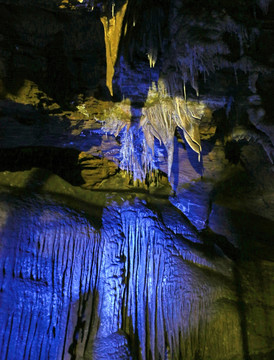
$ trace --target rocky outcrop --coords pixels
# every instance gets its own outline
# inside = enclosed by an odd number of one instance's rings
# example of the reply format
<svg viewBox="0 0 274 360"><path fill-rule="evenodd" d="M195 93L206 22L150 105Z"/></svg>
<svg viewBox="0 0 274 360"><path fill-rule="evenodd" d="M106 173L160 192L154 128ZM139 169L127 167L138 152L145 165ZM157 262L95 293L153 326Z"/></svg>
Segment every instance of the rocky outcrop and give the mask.
<svg viewBox="0 0 274 360"><path fill-rule="evenodd" d="M266 1L154 1L0 0L0 325L0 359L100 359L269 360L273 358L273 253L274 211L273 166L274 153L273 100L273 3Z"/></svg>
<svg viewBox="0 0 274 360"><path fill-rule="evenodd" d="M197 232L186 218L166 201L145 197L124 202L122 206L112 201L118 197L108 195L107 204L97 200L103 195L97 194L84 199L89 203L89 213L77 213L66 197L71 191L70 186L64 182L59 183L58 189L66 189L56 197L56 180L49 178L42 193L16 196L8 190L1 193L1 310L1 358L36 359L54 358L58 359L81 358L131 359L186 358L221 359L244 358L249 355L267 358L266 352L271 350L271 319L274 305L271 301L271 276L273 269L271 259L263 259L269 246L266 238L262 244L256 237L239 251L240 244L233 246L222 236ZM101 205L101 223L93 216L98 214ZM253 255L257 245L261 250ZM28 180L35 181L33 175Z"/></svg>

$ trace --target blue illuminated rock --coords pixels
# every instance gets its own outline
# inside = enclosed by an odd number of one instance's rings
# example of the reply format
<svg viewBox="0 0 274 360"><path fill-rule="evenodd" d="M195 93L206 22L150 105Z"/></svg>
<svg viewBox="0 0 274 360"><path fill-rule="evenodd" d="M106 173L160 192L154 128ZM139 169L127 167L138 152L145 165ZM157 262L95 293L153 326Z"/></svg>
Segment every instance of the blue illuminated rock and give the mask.
<svg viewBox="0 0 274 360"><path fill-rule="evenodd" d="M259 305L253 292L258 290L259 283L254 283L249 279L256 276L256 261L251 259L249 265L233 262L224 242L211 239L218 246L211 248L206 237L196 230L183 215L171 215L175 222L170 219L170 214L179 212L166 200L157 201L147 198L130 200L114 195L110 195L102 210L101 224L92 214L99 214L98 204L92 202L92 196L88 200L91 213L75 211L65 194L75 191L66 183L52 177L43 188L59 190L59 205L56 201L57 192L50 195L16 195L6 190L1 192L1 210L0 297L1 301L0 314L2 327L0 331L1 359L45 359L49 358L62 359L76 358L113 359L181 358L190 359L200 356L205 359L220 358L224 359L241 358L247 350L242 337L248 338L248 350L251 354L266 351L269 334L267 328L258 334L252 324L257 324L262 313L267 309L266 324L273 311L271 301L272 288L265 289L261 295L264 301ZM271 262L260 262L260 270L266 282L273 271ZM85 191L77 190L78 196ZM80 208L82 199L77 201Z"/></svg>
<svg viewBox="0 0 274 360"><path fill-rule="evenodd" d="M274 304L273 271L274 195L273 54L274 7L269 0L242 1L142 0L0 0L0 360L89 360L273 360Z"/></svg>

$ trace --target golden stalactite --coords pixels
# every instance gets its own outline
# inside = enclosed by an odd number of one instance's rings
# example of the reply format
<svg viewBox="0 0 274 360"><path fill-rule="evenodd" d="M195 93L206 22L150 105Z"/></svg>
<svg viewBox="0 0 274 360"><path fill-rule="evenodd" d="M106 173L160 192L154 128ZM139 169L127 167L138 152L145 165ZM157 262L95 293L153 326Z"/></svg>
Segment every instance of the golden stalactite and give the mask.
<svg viewBox="0 0 274 360"><path fill-rule="evenodd" d="M114 68L117 58L120 40L122 31L123 21L127 7L129 1L127 1L115 15L113 10L113 15L109 20L105 15L100 18L104 28L105 41L106 55L106 63L107 67L106 76L106 85L109 90L111 95L113 96L113 92L112 81L114 74Z"/></svg>

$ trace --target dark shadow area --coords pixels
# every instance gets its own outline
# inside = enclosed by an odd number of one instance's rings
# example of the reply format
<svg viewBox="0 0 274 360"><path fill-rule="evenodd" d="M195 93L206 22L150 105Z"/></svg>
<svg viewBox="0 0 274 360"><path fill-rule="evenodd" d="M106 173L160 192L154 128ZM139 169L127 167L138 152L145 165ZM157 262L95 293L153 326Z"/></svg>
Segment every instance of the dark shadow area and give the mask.
<svg viewBox="0 0 274 360"><path fill-rule="evenodd" d="M245 360L258 359L250 354L249 336L250 318L250 312L252 311L249 306L249 301L247 297L246 279L244 283L243 278L248 276L246 271L250 273L256 280L255 286L258 284L261 291L255 296L262 299L262 307L264 316L260 321L265 329L268 348L271 348L271 316L268 307L269 300L266 296L266 289L264 283L264 279L262 275L262 269L260 265L263 258L273 262L274 256L271 245L274 228L274 223L263 218L260 220L251 214L238 213L236 211L234 219L228 220L238 227L236 232L240 234L241 240L241 244L238 249L230 243L226 237L215 233L209 228L202 231L200 235L205 243L206 248L210 251L204 251L210 258L214 252L214 247L220 248L224 254L233 260L233 276L237 301L237 309L239 317L241 331L243 358ZM258 358L263 359L271 359L271 354L261 354ZM251 274L255 269L256 273Z"/></svg>
<svg viewBox="0 0 274 360"><path fill-rule="evenodd" d="M179 127L178 130L184 142L186 150L187 150L188 158L190 162L191 165L198 174L202 176L203 174L203 150L200 155L200 159L199 160L199 155L191 149L190 145L189 145L185 139L183 129L182 131Z"/></svg>
<svg viewBox="0 0 274 360"><path fill-rule="evenodd" d="M74 308L78 308L77 315L77 321L74 330L72 342L70 346L68 351L71 356L70 360L75 360L84 355L84 359L88 359L93 357L93 349L94 343L98 329L100 324L100 320L98 312L99 298L99 293L95 288L92 293L84 294L80 294L80 298L77 304ZM63 358L67 355L63 352Z"/></svg>
<svg viewBox="0 0 274 360"><path fill-rule="evenodd" d="M274 86L273 78L273 74L272 72L272 76L269 76L262 74L258 77L258 81L256 82L256 86L258 90L258 92L262 99L262 104L263 108L266 112L265 116L263 120L265 124L269 124L272 125L273 123L274 104L273 100ZM265 54L265 58L269 60L269 56ZM274 47L273 42L272 40L271 43L271 47ZM265 32L265 36L267 36L268 32L266 30ZM265 46L265 51L270 49L270 47L266 48ZM271 52L273 54L274 52L274 48ZM273 18L274 16L274 9L273 11Z"/></svg>
<svg viewBox="0 0 274 360"><path fill-rule="evenodd" d="M266 280L264 276L263 267L262 265L263 261L259 259L255 263L257 278L258 286L260 290L260 293L263 304L267 304L269 300L267 297L268 289L269 291L269 285L268 281L269 279ZM264 322L267 336L267 341L266 341L269 348L270 349L273 345L272 319L273 317L269 306L264 306L263 309L263 319L262 321ZM269 359L271 359L271 356L274 357L274 351L273 349L272 354L273 355L269 354Z"/></svg>
<svg viewBox="0 0 274 360"><path fill-rule="evenodd" d="M227 215L229 223L233 225L235 231L238 235L238 243L240 249L241 259L244 261L259 261L263 260L274 261L273 237L274 231L274 222L266 218L251 213L234 210L232 210L229 215Z"/></svg>
<svg viewBox="0 0 274 360"><path fill-rule="evenodd" d="M84 8L73 11L61 10L56 6L37 7L24 5L0 4L0 33L4 35L4 40L0 43L3 54L3 59L6 66L6 73L3 80L7 92L16 95L24 90L24 80L31 80L50 98L57 102L64 108L73 107L79 93L90 95L94 93L106 75L105 47L104 42L104 31L100 19L99 9L95 7L93 11Z"/></svg>
<svg viewBox="0 0 274 360"><path fill-rule="evenodd" d="M11 172L29 170L34 167L46 169L53 173L58 175L71 184L78 186L83 184L84 182L81 176L81 166L78 159L79 157L80 151L74 149L66 148L42 147L19 147L21 148L5 149L0 149L0 171L13 171ZM38 178L34 179L37 183Z"/></svg>
<svg viewBox="0 0 274 360"><path fill-rule="evenodd" d="M237 142L235 141L231 141L233 142L227 142L225 146L225 153L226 159L228 159L230 163L237 164L241 162L241 158L240 160L241 154L241 150L242 146L247 144L249 142L245 141L241 141Z"/></svg>
<svg viewBox="0 0 274 360"><path fill-rule="evenodd" d="M163 40L167 38L168 34L168 22L170 6L170 1L162 0L130 0L128 3L127 10L125 16L125 21L128 25L126 33L123 40L123 49L122 51L126 60L130 65L135 66L137 62L141 62L145 61L149 63L147 56L150 53L154 59L158 61L160 59L163 52Z"/></svg>
<svg viewBox="0 0 274 360"><path fill-rule="evenodd" d="M229 228L232 229L234 236L237 234L237 246L233 245L226 237L213 233L209 227L206 231L206 234L212 234L215 236L206 237L206 241L212 241L221 248L224 253L233 260L233 276L237 301L237 306L240 323L242 340L243 360L258 359L271 359L271 352L268 354L262 354L255 356L250 354L250 348L254 347L250 343L249 329L254 321L259 323L263 330L265 339L269 349L271 350L273 334L271 334L271 314L269 310L271 291L266 283L271 280L267 278L267 274L266 267L267 262L273 262L274 258L273 243L274 225L273 221L252 213L228 209L225 219L226 223L230 224ZM248 289L250 284L252 289ZM254 288L256 292L252 293Z"/></svg>
<svg viewBox="0 0 274 360"><path fill-rule="evenodd" d="M125 295L123 299L122 315L123 317L122 328L121 330L126 334L127 334L130 352L132 356L132 359L142 359L141 352L140 342L138 334L138 327L136 326L135 332L133 326L132 315L128 315L128 309L126 305L125 307ZM137 324L137 317L138 311L135 311L136 318L135 319L135 324ZM127 288L129 284L127 282Z"/></svg>
<svg viewBox="0 0 274 360"><path fill-rule="evenodd" d="M174 147L173 158L173 162L171 172L173 173L174 177L174 178L173 190L176 192L179 182L179 149L180 145L182 148L182 144L180 144L177 140L176 136L174 136Z"/></svg>
<svg viewBox="0 0 274 360"><path fill-rule="evenodd" d="M214 257L219 256L218 251L218 249L221 249L221 252L226 256L231 259L231 260L236 261L240 258L240 250L235 247L232 243L230 243L226 237L216 233L213 231L208 227L207 228L199 232L199 234L203 242L202 248L203 246L205 253L211 257L215 253Z"/></svg>
<svg viewBox="0 0 274 360"><path fill-rule="evenodd" d="M248 338L247 312L245 298L245 294L242 285L242 281L241 274L238 267L238 266L237 262L234 266L233 270L234 274L234 281L236 290L237 302L237 307L239 316L241 331L242 341L243 359L246 360L251 360L249 349Z"/></svg>
<svg viewBox="0 0 274 360"><path fill-rule="evenodd" d="M26 196L30 198L34 197L38 194L45 196L45 199L55 202L70 209L78 212L89 221L96 230L100 229L102 225L102 216L105 200L106 202L106 195L104 192L96 193L92 196L94 203L91 201L86 201L81 198L74 197L75 194L69 195L69 189L66 189L63 194L64 189L58 188L59 184L51 187L55 190L45 191L44 188L51 180L52 172L41 168L33 168L23 187L10 187L1 185L2 188L6 190L11 191L14 196L22 200ZM4 193L0 195L2 200L9 202L9 195ZM89 190L81 190L85 192Z"/></svg>
<svg viewBox="0 0 274 360"><path fill-rule="evenodd" d="M260 196L251 176L241 168L235 168L235 170L230 177L216 184L212 192L211 196L214 202L217 207L211 215L211 216L218 215L218 206L226 210L225 215L227 218L227 222L237 235L237 246L239 247L241 259L254 261L260 259L274 260L274 252L272 248L274 228L274 222L267 218L258 214L256 209L254 214L251 210L245 210L245 194L249 197L251 192L256 196ZM243 209L235 209L230 207L234 200L237 207L240 205L236 202L240 199L242 200Z"/></svg>

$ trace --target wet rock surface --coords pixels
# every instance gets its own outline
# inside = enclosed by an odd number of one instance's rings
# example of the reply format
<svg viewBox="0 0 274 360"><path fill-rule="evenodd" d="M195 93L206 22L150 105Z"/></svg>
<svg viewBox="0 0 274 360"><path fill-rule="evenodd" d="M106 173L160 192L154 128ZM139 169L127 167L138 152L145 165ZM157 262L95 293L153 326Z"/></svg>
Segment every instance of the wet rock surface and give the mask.
<svg viewBox="0 0 274 360"><path fill-rule="evenodd" d="M273 270L274 198L273 56L274 9L272 1L198 1L94 1L54 0L48 1L0 0L0 359L35 359L268 360L273 358L274 305Z"/></svg>

